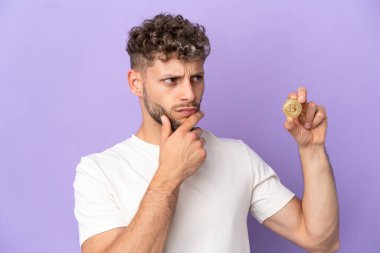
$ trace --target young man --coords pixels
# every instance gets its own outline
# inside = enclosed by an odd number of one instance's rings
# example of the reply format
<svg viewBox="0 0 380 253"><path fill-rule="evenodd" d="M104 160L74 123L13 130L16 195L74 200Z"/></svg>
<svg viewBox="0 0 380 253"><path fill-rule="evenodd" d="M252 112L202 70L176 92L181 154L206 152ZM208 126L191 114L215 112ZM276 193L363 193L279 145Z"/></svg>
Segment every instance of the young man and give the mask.
<svg viewBox="0 0 380 253"><path fill-rule="evenodd" d="M310 252L332 252L338 249L338 208L336 191L332 172L324 146L327 126L327 117L324 107L307 101L307 90L303 86L287 97L298 100L304 107L299 118L286 118L285 127L298 143L305 184L303 199L299 199L282 184L273 170L252 150L240 140L218 138L211 133L194 126L204 117L200 107L204 89L204 63L210 51L209 41L202 26L190 22L181 16L157 15L154 19L144 21L142 25L131 29L127 49L131 59L131 69L128 73L128 79L131 90L139 99L142 112L142 124L136 133L126 140L102 152L83 157L78 165L74 184L75 194L75 214L78 221L82 253L152 252L183 253L225 253L250 251L246 220L248 212L270 229Z"/></svg>

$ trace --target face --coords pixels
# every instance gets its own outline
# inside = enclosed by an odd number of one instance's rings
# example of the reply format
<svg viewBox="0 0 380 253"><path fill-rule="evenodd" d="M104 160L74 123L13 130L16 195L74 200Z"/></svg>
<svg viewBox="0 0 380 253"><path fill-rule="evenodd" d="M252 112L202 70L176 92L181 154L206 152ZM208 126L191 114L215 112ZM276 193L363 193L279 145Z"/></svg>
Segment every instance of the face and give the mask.
<svg viewBox="0 0 380 253"><path fill-rule="evenodd" d="M156 123L161 124L160 116L164 115L168 116L174 132L180 126L185 119L200 110L200 106L204 90L204 78L203 61L190 61L186 62L176 59L172 59L166 62L155 60L153 66L147 68L143 81L143 100L146 111L149 115Z"/></svg>

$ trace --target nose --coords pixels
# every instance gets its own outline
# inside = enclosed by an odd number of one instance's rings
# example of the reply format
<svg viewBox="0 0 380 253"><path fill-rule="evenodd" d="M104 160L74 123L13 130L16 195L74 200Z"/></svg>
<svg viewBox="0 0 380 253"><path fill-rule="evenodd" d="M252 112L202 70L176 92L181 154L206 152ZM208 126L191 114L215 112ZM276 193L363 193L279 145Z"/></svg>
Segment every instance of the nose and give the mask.
<svg viewBox="0 0 380 253"><path fill-rule="evenodd" d="M181 99L182 101L193 102L195 99L194 87L190 81L186 81L182 83L181 88Z"/></svg>

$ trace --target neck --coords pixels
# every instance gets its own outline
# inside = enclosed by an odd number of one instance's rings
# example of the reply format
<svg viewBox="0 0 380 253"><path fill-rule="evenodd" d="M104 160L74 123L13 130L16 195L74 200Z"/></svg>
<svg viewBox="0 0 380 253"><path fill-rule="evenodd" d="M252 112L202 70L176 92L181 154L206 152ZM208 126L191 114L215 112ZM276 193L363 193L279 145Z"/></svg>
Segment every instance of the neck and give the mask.
<svg viewBox="0 0 380 253"><path fill-rule="evenodd" d="M139 128L135 134L135 136L148 143L155 145L160 145L161 137L161 125L148 116L150 118L143 118L143 120Z"/></svg>
<svg viewBox="0 0 380 253"><path fill-rule="evenodd" d="M142 122L139 128L135 134L135 136L144 141L151 144L156 145L160 145L161 137L161 125L158 123L151 117L146 109L142 98L140 97L139 101L140 105L141 112L142 118Z"/></svg>

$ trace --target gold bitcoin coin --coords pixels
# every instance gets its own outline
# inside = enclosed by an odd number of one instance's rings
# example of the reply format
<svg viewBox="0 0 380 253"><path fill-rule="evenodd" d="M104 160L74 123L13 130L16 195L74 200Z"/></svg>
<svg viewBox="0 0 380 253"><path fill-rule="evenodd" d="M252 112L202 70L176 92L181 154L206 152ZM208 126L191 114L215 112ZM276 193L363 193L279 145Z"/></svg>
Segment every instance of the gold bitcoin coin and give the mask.
<svg viewBox="0 0 380 253"><path fill-rule="evenodd" d="M296 118L297 117L301 114L302 108L302 106L297 100L293 99L289 99L283 104L283 108L282 108L285 115L288 117Z"/></svg>

